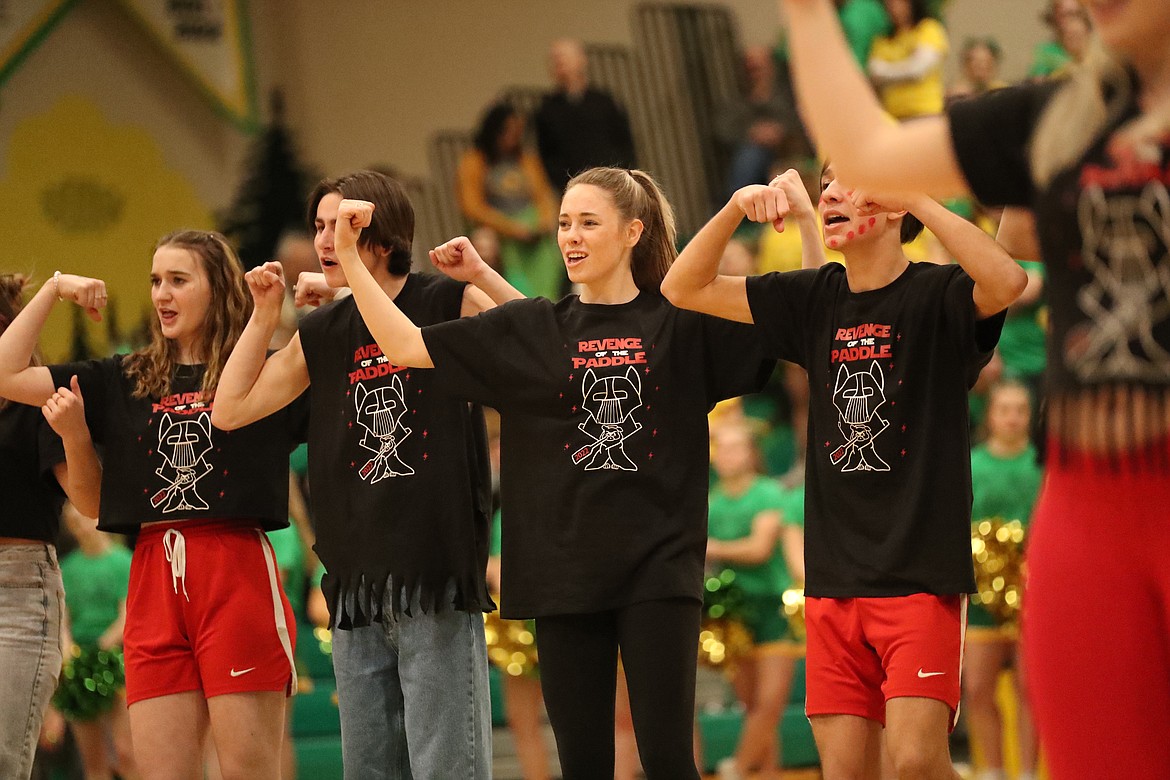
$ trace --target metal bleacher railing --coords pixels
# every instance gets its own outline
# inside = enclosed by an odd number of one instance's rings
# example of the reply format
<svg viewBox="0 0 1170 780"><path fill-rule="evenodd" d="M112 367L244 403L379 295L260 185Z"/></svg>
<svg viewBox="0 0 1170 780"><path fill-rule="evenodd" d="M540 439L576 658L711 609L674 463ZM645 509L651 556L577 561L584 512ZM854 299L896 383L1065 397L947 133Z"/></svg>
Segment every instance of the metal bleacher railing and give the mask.
<svg viewBox="0 0 1170 780"><path fill-rule="evenodd" d="M720 107L738 93L739 29L733 14L726 6L665 3L642 3L631 11L633 45L587 44L592 84L611 93L629 114L639 163L660 181L674 205L681 235L692 235L708 217L722 187L724 164L713 140L713 126ZM425 262L425 249L468 229L457 205L455 177L460 158L472 141L470 129L445 129L433 134L428 151L430 180L416 182L418 215L416 260ZM512 86L499 93L529 116L537 107L544 88L529 86Z"/></svg>

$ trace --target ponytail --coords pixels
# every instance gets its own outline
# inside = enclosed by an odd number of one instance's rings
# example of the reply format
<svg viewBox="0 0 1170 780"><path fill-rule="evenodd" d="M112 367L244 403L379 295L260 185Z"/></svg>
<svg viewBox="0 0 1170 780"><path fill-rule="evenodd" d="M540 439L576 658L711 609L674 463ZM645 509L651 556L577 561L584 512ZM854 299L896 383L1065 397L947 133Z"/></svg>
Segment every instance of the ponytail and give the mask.
<svg viewBox="0 0 1170 780"><path fill-rule="evenodd" d="M1124 64L1112 55L1094 37L1084 61L1073 69L1072 74L1051 99L1044 111L1031 140L1031 164L1034 182L1041 188L1046 188L1055 176L1078 161L1102 132L1119 120L1132 99L1132 86Z"/></svg>

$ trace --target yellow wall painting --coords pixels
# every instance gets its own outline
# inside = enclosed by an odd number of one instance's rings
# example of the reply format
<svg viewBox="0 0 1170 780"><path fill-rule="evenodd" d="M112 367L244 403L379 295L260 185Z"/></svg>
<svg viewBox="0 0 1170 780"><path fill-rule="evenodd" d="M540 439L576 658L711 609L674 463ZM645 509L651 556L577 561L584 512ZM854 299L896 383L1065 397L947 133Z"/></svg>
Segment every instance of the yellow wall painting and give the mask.
<svg viewBox="0 0 1170 780"><path fill-rule="evenodd" d="M177 228L210 228L214 224L210 210L200 201L188 179L167 164L156 140L139 126L111 124L92 101L80 96L65 96L47 113L26 118L15 127L7 152L7 176L0 184L0 234L6 238L0 250L0 270L31 273L39 283L58 270L105 279L121 332L134 330L150 311L149 272L153 246L159 237ZM42 347L48 360L57 362L68 357L72 334L72 305L58 304L44 333ZM109 349L106 324L88 324L89 344L102 355Z"/></svg>

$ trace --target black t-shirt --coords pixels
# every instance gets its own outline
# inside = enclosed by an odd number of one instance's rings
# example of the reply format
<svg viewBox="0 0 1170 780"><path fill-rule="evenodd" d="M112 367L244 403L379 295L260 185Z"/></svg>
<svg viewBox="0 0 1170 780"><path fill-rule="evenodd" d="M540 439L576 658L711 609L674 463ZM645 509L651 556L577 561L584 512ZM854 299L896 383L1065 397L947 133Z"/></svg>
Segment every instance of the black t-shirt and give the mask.
<svg viewBox="0 0 1170 780"><path fill-rule="evenodd" d="M53 473L53 467L65 460L62 442L43 418L40 408L10 402L0 409L0 495L5 496L0 511L0 537L15 537L54 543L58 534L60 512L64 497Z"/></svg>
<svg viewBox="0 0 1170 780"><path fill-rule="evenodd" d="M328 573L322 584L332 611L340 594L368 596L352 616L347 610L332 618L343 629L381 619L384 588L411 593L420 585L422 609L442 609L445 586L455 582L455 609L479 611L493 607L485 582L491 485L482 411L434 390L434 371L396 367L383 356L350 297L307 315L299 329L310 378L309 478L311 503L317 527L316 549ZM394 301L413 322L421 326L460 318L465 285L435 274L411 274Z"/></svg>
<svg viewBox="0 0 1170 780"><path fill-rule="evenodd" d="M708 477L707 412L716 401L760 389L773 364L763 360L757 336L748 327L676 309L658 294L641 293L631 302L618 305L585 304L572 295L555 304L543 299L513 301L479 316L422 329L440 383L454 395L496 408L501 414L502 585L501 608L507 618L597 612L647 600L677 597L701 598Z"/></svg>
<svg viewBox="0 0 1170 780"><path fill-rule="evenodd" d="M1046 296L1050 306L1048 380L1051 397L1094 395L1097 402L1128 421L1121 429L1132 431L1145 416L1161 414L1170 400L1170 190L1170 146L1167 142L1115 159L1107 149L1116 127L1138 115L1137 103L1131 102L1118 121L1104 130L1078 162L1056 176L1045 189L1034 186L1029 155L1032 136L1049 98L1060 84L1003 89L981 98L958 102L948 109L955 153L975 196L988 204L1032 207L1046 269ZM1160 400L1144 410L1140 406L1153 398ZM1073 429L1069 441L1078 438Z"/></svg>
<svg viewBox="0 0 1170 780"><path fill-rule="evenodd" d="M539 151L551 184L559 195L571 177L588 168L602 166L634 167L636 163L633 140L627 116L610 95L593 88L587 88L579 98L572 98L564 90L548 94L543 98L534 118Z"/></svg>
<svg viewBox="0 0 1170 780"><path fill-rule="evenodd" d="M211 427L210 417L214 401L204 402L200 389L203 365L176 365L169 395L162 398L134 398L134 383L123 371L124 354L110 358L50 366L55 386L68 387L71 375L76 374L84 397L86 418L95 442L103 448L103 474L99 529L129 534L146 522L204 519L227 520L254 520L268 531L288 526L288 455L303 440L308 408L303 398L274 414L231 433Z"/></svg>
<svg viewBox="0 0 1170 780"><path fill-rule="evenodd" d="M974 282L960 267L913 263L894 282L879 290L851 293L843 266L831 263L818 270L773 273L747 280L750 308L770 355L805 366L809 374L810 402L806 473L806 594L816 597L883 597L916 593L955 594L974 590L969 531L971 494L967 393L998 340L1003 314L977 322L972 295Z"/></svg>

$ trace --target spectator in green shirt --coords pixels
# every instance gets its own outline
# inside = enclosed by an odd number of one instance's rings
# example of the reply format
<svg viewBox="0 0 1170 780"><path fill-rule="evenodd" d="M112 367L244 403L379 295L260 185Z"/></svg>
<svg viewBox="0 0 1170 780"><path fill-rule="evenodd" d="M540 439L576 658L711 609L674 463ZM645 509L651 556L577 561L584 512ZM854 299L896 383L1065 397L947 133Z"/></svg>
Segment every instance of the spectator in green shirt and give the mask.
<svg viewBox="0 0 1170 780"><path fill-rule="evenodd" d="M110 535L97 530L97 520L84 516L68 503L63 512L66 527L78 542L78 549L63 558L60 567L66 598L68 636L79 649L121 650L130 572L131 553ZM112 778L114 771L125 780L139 777L133 757L128 711L123 691L119 691L111 708L92 720L82 721L69 719L68 723L78 749L86 779Z"/></svg>
<svg viewBox="0 0 1170 780"><path fill-rule="evenodd" d="M1034 51L1032 63L1027 74L1031 79L1042 79L1063 74L1069 66L1081 61L1087 52L1091 31L1091 24L1088 16L1078 0L1052 0L1042 18L1053 31L1054 39L1037 45Z"/></svg>
<svg viewBox="0 0 1170 780"><path fill-rule="evenodd" d="M1027 526L1040 488L1042 472L1036 461L1036 452L1029 440L1031 408L1027 388L1015 382L1003 382L995 386L989 394L987 421L989 438L972 451L973 522L995 517L1019 521ZM980 778L1003 778L1002 716L995 697L1000 670L1011 664L1017 673L1014 691L1018 711L1021 778L1034 780L1036 768L1037 739L1026 698L1020 695L1021 685L1017 630L998 626L990 614L978 604L971 604L968 613L967 647L964 662L964 695L971 739L979 746L982 763Z"/></svg>
<svg viewBox="0 0 1170 780"><path fill-rule="evenodd" d="M745 708L746 718L735 755L719 765L721 777L746 776L749 771L776 772L779 767L779 745L774 735L787 702L797 653L783 610L782 593L795 582L803 582L803 487L785 492L776 482L759 474L759 456L748 427L730 422L712 430L712 463L718 479L710 492L709 505L707 561L714 571L732 570L735 583L744 593L743 619L753 639L754 654L737 665L734 681L736 693Z"/></svg>

